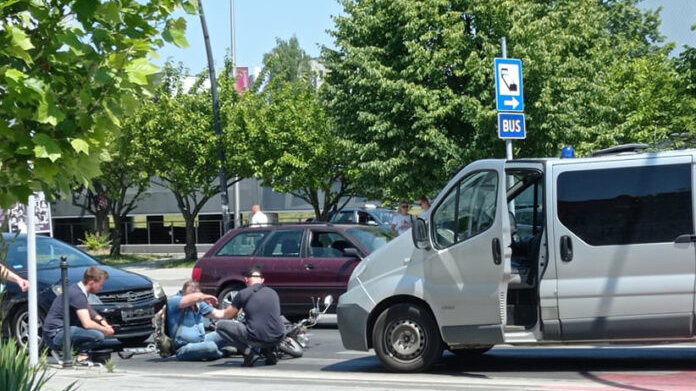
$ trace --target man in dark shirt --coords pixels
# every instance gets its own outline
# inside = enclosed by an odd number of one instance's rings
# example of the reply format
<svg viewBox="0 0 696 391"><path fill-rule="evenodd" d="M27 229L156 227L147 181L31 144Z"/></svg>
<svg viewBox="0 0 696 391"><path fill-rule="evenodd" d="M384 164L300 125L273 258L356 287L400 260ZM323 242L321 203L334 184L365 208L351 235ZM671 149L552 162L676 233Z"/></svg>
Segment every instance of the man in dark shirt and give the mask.
<svg viewBox="0 0 696 391"><path fill-rule="evenodd" d="M109 273L93 265L85 271L81 282L69 286L67 290L70 309L70 318L67 322L69 327L72 345L78 352L76 359L81 364L90 365L87 352L96 347L104 340L105 336L110 336L114 334L114 328L89 305L88 296L100 292ZM54 350L61 350L63 345L65 321L64 317L63 294L60 294L53 302L46 317L43 327L43 337L46 344Z"/></svg>
<svg viewBox="0 0 696 391"><path fill-rule="evenodd" d="M222 320L217 323L217 330L218 334L235 346L238 352L242 352L244 357L243 367L252 367L259 357L253 348L261 348L266 358L266 365L273 365L277 363L277 358L272 349L284 338L284 326L281 318L279 297L274 290L263 285L265 281L261 272L258 268L251 268L244 279L248 288L243 289L234 297L230 306L225 309L224 318L229 319L234 318L240 310L244 310L244 321L240 322L236 320Z"/></svg>

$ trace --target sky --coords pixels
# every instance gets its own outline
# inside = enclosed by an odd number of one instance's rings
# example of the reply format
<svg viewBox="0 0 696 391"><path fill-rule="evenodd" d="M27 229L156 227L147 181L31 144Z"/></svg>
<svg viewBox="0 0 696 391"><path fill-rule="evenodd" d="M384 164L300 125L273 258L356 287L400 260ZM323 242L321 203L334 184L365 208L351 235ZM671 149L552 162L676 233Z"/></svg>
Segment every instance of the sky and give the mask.
<svg viewBox="0 0 696 391"><path fill-rule="evenodd" d="M302 48L312 57L319 57L321 45L333 47L333 40L326 30L333 29L333 17L342 13L342 8L336 0L234 0L235 6L236 34L236 53L238 66L248 66L253 73L253 68L262 66L263 55L275 47L277 38L287 40L296 35ZM670 41L676 42L679 49L685 44L696 47L696 33L689 28L696 23L696 0L645 0L639 5L644 8L653 9L659 6L663 6L661 32ZM187 15L181 12L188 22L187 37L190 47L182 49L169 44L159 51L160 58L154 62L161 65L168 59L177 62L181 62L193 73L197 73L207 68L207 61L200 20L197 15ZM230 0L200 0L203 4L216 68L222 66L225 56L229 51L231 39L230 18Z"/></svg>

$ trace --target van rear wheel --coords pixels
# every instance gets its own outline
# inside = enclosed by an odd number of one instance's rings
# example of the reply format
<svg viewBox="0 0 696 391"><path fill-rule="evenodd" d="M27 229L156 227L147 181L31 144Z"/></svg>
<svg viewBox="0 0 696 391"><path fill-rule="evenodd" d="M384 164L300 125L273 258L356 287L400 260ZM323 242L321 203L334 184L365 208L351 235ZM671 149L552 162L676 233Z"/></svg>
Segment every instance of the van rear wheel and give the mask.
<svg viewBox="0 0 696 391"><path fill-rule="evenodd" d="M395 372L417 372L424 371L431 367L442 356L442 344L437 325L431 314L421 306L415 304L405 303L388 308L380 314L374 326L372 340L375 351L387 370Z"/></svg>

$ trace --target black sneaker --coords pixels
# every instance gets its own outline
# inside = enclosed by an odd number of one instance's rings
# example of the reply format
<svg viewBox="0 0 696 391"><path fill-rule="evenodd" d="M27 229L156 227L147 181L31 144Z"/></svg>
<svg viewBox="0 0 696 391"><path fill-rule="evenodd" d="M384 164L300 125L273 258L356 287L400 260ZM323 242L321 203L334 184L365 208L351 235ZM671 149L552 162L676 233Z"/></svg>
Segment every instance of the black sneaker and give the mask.
<svg viewBox="0 0 696 391"><path fill-rule="evenodd" d="M277 355L273 352L268 352L265 356L265 365L276 365L278 361Z"/></svg>
<svg viewBox="0 0 696 391"><path fill-rule="evenodd" d="M241 366L244 367L253 367L256 361L258 360L259 356L252 350L248 355L244 355L244 360Z"/></svg>

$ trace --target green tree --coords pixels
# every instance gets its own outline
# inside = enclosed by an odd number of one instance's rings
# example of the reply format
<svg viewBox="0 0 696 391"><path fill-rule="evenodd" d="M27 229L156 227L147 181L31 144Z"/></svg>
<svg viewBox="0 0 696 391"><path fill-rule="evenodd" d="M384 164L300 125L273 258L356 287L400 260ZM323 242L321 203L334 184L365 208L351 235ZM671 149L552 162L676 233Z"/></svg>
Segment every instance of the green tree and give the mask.
<svg viewBox="0 0 696 391"><path fill-rule="evenodd" d="M172 17L172 12L182 6L190 13L196 12L197 0L157 0L145 2L134 0L56 0L50 1L4 0L0 4L0 207L6 207L17 201L25 202L31 192L40 190L53 195L57 188L67 195L75 182L88 186L90 179L98 175L100 162L108 159L108 143L112 134L118 131L123 115L134 107L149 85L148 76L158 70L147 58L166 41L185 47L185 19Z"/></svg>
<svg viewBox="0 0 696 391"><path fill-rule="evenodd" d="M134 116L133 127L140 130L133 137L134 143L142 148L141 155L149 156L155 178L153 182L170 190L174 196L184 219L186 227L186 244L184 249L187 260L195 260L197 256L195 234L195 219L208 200L220 193L218 180L219 166L217 151L219 140L214 131L209 89L203 86L207 73L200 75L194 85L187 89L184 85L185 74L183 69L167 64L164 68L161 82L154 100L144 105ZM236 148L240 147L239 142L225 144L227 158L226 169L229 177L248 177L247 163L242 159ZM232 105L238 94L233 93L234 80L231 76L230 62L219 79L221 105ZM226 187L231 186L235 181L229 179Z"/></svg>
<svg viewBox="0 0 696 391"><path fill-rule="evenodd" d="M231 127L236 130L226 135L226 144L241 143L247 147L245 158L253 168L253 176L260 179L264 185L278 192L289 193L311 204L317 219L326 221L349 201L354 192L349 180L345 175L346 155L335 134L333 123L320 104L317 92L308 82L280 82L277 86L273 80L270 87L263 93L246 93L239 104L228 112Z"/></svg>
<svg viewBox="0 0 696 391"><path fill-rule="evenodd" d="M318 220L327 220L348 202L354 194L353 187L345 171L349 160L337 137L332 119L325 113L316 88L316 75L311 73L310 58L299 46L294 36L288 42L278 39L276 48L264 56L264 68L261 79L268 81L264 90L256 92L250 91L246 92L238 105L226 110L230 125L234 130L226 136L226 144L240 143L246 147L244 158L252 167L255 177L261 179L263 184L279 192L290 193L311 205Z"/></svg>
<svg viewBox="0 0 696 391"><path fill-rule="evenodd" d="M276 47L264 55L263 60L264 67L263 74L268 75L270 79L280 79L287 82L293 82L312 79L311 68L310 62L311 58L305 51L300 48L297 38L294 36L287 41L280 39L276 39Z"/></svg>
<svg viewBox="0 0 696 391"><path fill-rule="evenodd" d="M455 170L475 159L504 156L504 145L496 136L493 59L501 55L500 37L507 36L509 57L522 58L523 66L528 139L515 143L515 157L557 155L562 144L574 144L580 154L623 142L647 142L655 145L684 124L684 108L677 104L681 90L673 62L667 57L671 46L659 47L658 14L638 10L635 0L520 0L441 0L421 1L399 0L342 0L346 12L337 18L334 32L337 50L325 49L323 55L329 69L326 93L327 104L341 135L347 139L353 161L350 173L360 191L368 196L392 199L413 198L440 188Z"/></svg>
<svg viewBox="0 0 696 391"><path fill-rule="evenodd" d="M150 157L142 154L143 149L133 143L134 136L141 131L136 125L135 117L129 117L124 122L120 136L112 143L110 153L112 157L110 161L102 163L102 174L91 181L91 186L87 187L81 186L75 189L72 194L73 204L84 209L96 217L96 232L111 236L111 247L110 254L114 256L121 256L122 230L128 214L136 208L150 184L153 169L150 163ZM114 221L114 230L109 227L109 216Z"/></svg>

